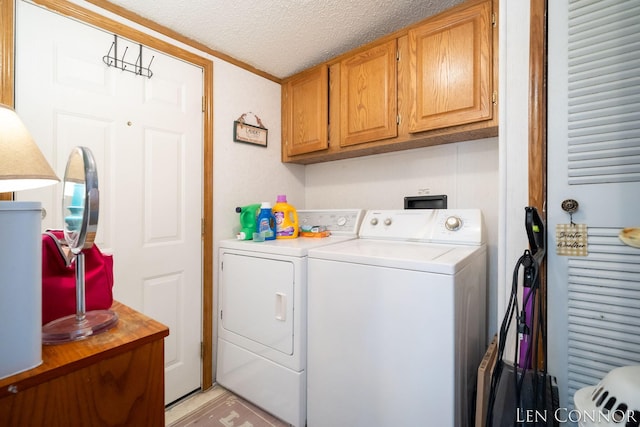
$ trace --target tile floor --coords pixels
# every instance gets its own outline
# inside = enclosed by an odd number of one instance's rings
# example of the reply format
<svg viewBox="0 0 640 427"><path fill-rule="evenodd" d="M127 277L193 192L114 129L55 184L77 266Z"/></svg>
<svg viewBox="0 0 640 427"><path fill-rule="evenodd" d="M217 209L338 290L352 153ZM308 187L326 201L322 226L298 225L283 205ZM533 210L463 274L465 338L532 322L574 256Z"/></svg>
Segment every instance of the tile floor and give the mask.
<svg viewBox="0 0 640 427"><path fill-rule="evenodd" d="M198 409L207 403L216 398L226 391L226 390L218 386L215 386L206 391L196 393L165 410L165 426L169 426L174 422L186 415Z"/></svg>

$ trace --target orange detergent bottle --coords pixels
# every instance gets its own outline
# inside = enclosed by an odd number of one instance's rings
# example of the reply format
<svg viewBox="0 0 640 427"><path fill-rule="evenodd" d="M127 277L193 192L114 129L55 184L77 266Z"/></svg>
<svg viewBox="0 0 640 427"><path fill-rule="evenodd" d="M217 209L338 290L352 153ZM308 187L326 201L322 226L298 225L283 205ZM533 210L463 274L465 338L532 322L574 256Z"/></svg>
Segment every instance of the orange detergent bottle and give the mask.
<svg viewBox="0 0 640 427"><path fill-rule="evenodd" d="M284 239L297 238L299 231L299 225L297 212L295 208L287 202L286 195L278 195L276 203L273 207L272 211L276 221L276 239Z"/></svg>

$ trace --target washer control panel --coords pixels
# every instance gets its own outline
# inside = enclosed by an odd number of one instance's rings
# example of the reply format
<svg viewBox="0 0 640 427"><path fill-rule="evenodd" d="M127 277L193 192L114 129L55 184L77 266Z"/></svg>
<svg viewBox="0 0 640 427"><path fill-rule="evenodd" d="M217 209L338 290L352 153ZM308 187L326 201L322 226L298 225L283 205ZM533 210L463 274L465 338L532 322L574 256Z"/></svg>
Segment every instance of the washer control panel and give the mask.
<svg viewBox="0 0 640 427"><path fill-rule="evenodd" d="M458 231L462 226L462 221L459 217L455 216L449 216L446 220L444 225L448 230L453 231Z"/></svg>
<svg viewBox="0 0 640 427"><path fill-rule="evenodd" d="M427 209L423 210L412 209L408 210L368 210L359 231L359 238L368 238L424 242L465 244L476 245L484 243L482 215L480 209Z"/></svg>
<svg viewBox="0 0 640 427"><path fill-rule="evenodd" d="M359 209L342 209L332 210L329 209L325 210L301 210L297 211L300 226L313 226L324 227L333 234L338 235L357 235L364 215L366 211Z"/></svg>

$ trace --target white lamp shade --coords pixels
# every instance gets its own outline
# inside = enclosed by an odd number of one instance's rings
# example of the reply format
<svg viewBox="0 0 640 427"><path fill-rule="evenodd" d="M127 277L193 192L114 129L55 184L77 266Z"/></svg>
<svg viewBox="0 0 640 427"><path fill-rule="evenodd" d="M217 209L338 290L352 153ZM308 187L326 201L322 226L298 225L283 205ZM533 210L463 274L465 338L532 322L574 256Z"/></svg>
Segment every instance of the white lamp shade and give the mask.
<svg viewBox="0 0 640 427"><path fill-rule="evenodd" d="M0 193L24 190L54 184L60 181L18 116L12 108L0 103Z"/></svg>

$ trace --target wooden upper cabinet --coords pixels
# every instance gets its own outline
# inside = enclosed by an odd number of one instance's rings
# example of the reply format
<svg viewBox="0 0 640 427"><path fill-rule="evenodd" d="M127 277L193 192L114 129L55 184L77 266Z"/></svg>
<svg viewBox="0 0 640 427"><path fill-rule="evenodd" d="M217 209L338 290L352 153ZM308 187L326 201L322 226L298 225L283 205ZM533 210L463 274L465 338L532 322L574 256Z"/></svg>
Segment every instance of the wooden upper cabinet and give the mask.
<svg viewBox="0 0 640 427"><path fill-rule="evenodd" d="M412 98L409 125L409 132L418 132L492 119L492 103L492 5L490 0L479 3L475 2L465 8L457 8L450 14L446 13L428 21L423 25L410 29L408 33L410 56L410 79Z"/></svg>
<svg viewBox="0 0 640 427"><path fill-rule="evenodd" d="M347 146L396 137L397 133L397 73L396 69L397 57L397 42L395 39L356 53L340 61L340 146Z"/></svg>
<svg viewBox="0 0 640 427"><path fill-rule="evenodd" d="M324 64L298 74L282 84L282 121L283 145L285 149L282 154L284 160L288 156L310 153L328 148L328 66Z"/></svg>
<svg viewBox="0 0 640 427"><path fill-rule="evenodd" d="M497 136L498 132L498 65L498 28L493 18L498 15L499 0L468 0L463 3L341 55L320 65L285 79L282 84L282 162L307 164Z"/></svg>

